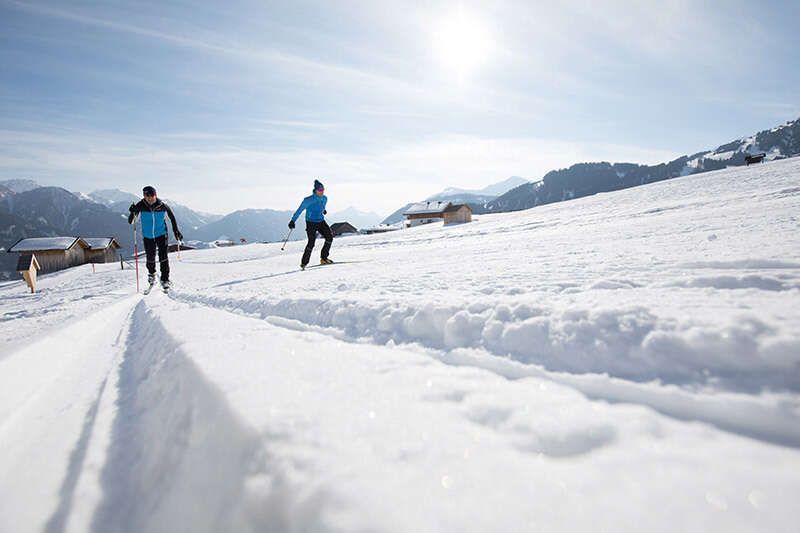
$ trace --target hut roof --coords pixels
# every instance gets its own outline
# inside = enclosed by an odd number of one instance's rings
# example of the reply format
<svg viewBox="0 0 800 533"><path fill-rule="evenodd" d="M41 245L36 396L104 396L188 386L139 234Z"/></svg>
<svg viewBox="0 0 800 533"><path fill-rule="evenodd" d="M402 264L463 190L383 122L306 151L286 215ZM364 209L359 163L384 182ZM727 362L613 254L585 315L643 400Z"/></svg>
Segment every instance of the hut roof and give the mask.
<svg viewBox="0 0 800 533"><path fill-rule="evenodd" d="M83 239L79 237L42 237L40 238L32 238L22 239L12 246L8 251L11 252L26 252L49 251L66 251L77 245L83 248L89 248L89 244Z"/></svg>
<svg viewBox="0 0 800 533"><path fill-rule="evenodd" d="M89 246L91 250L96 250L109 248L110 246L118 249L121 247L114 237L110 238L86 238L84 239Z"/></svg>
<svg viewBox="0 0 800 533"><path fill-rule="evenodd" d="M450 202L440 201L430 201L428 202L424 202L413 204L405 211L404 215L431 214L442 214L451 204Z"/></svg>

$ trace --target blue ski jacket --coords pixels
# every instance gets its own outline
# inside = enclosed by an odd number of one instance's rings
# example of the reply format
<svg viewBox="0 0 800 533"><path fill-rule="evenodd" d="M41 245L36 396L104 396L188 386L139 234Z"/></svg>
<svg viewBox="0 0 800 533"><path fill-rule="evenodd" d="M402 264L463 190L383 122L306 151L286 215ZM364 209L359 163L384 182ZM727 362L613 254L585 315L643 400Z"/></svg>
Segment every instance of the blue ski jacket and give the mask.
<svg viewBox="0 0 800 533"><path fill-rule="evenodd" d="M295 222L304 209L306 212L306 220L313 222L320 222L324 221L324 215L326 212L327 196L324 195L320 196L313 194L304 199L292 217L291 221Z"/></svg>
<svg viewBox="0 0 800 533"><path fill-rule="evenodd" d="M140 218L143 237L153 239L167 234L167 229L166 218L169 217L175 234L179 233L174 215L171 209L159 199L151 206L144 200L139 201L134 207L133 213L138 213Z"/></svg>

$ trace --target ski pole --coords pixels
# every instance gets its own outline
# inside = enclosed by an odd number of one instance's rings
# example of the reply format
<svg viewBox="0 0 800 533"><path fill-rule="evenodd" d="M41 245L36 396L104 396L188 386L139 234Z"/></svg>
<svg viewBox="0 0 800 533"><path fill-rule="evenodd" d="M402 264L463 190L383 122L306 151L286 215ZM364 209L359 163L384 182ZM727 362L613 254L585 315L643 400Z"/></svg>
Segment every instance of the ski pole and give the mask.
<svg viewBox="0 0 800 533"><path fill-rule="evenodd" d="M283 251L286 244L293 230L293 228L290 228L290 229L285 240L284 239L283 244L281 248L281 251Z"/></svg>
<svg viewBox="0 0 800 533"><path fill-rule="evenodd" d="M139 284L139 280L138 257L138 247L137 226L137 222L138 216L135 216L133 221L134 243L135 268L136 274L136 278L137 292L138 294L140 289Z"/></svg>
<svg viewBox="0 0 800 533"><path fill-rule="evenodd" d="M182 245L182 241L178 239L177 256L178 261L182 261L180 252L181 250Z"/></svg>

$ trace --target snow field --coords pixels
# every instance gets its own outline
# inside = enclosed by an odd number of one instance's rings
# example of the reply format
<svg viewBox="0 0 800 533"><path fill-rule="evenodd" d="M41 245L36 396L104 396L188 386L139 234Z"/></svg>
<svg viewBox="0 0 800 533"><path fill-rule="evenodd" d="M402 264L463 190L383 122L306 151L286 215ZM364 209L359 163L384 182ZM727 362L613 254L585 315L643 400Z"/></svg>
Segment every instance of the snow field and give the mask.
<svg viewBox="0 0 800 533"><path fill-rule="evenodd" d="M38 295L24 295L22 283L0 285L0 531L529 531L533 530L794 531L800 520L800 312L799 161L789 160L689 177L516 213L489 215L459 227L426 226L396 233L335 240L331 257L349 262L297 272L302 243L254 245L189 252L173 263L173 293L134 296L130 271L76 269L42 278Z"/></svg>

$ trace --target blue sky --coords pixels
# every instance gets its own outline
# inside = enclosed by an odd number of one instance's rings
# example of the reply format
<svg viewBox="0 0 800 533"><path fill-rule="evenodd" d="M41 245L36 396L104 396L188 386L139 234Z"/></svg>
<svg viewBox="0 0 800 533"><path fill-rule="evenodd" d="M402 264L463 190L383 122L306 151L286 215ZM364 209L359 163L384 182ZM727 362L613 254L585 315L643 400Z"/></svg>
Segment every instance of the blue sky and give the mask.
<svg viewBox="0 0 800 533"><path fill-rule="evenodd" d="M535 180L549 170L588 160L657 162L716 145L800 117L800 38L794 26L800 18L800 2L707 1L419 2L276 2L262 1L34 2L0 1L0 179L25 178L87 192L99 188L119 188L137 193L145 183L155 184L161 194L200 210L223 213L242 208L292 209L317 176L327 185L331 204L336 210L351 205L384 213L448 187L479 188L515 174Z"/></svg>

